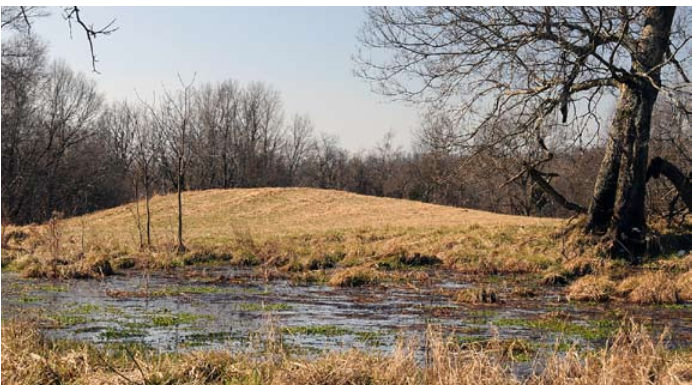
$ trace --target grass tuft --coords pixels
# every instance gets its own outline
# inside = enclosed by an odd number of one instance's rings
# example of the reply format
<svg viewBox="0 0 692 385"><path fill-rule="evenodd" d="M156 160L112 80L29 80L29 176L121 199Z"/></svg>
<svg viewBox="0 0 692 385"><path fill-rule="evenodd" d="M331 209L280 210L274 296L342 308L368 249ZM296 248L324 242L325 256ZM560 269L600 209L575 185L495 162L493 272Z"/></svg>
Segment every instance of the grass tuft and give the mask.
<svg viewBox="0 0 692 385"><path fill-rule="evenodd" d="M568 287L568 299L571 301L588 301L601 302L608 301L615 292L615 284L609 277L602 275L588 275L578 279Z"/></svg>

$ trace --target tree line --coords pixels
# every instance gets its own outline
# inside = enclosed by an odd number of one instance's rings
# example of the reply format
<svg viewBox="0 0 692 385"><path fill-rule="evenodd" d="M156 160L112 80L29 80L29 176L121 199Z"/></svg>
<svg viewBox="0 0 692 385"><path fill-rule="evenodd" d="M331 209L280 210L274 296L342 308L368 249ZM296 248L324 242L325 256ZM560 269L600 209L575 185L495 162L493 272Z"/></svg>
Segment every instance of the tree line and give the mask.
<svg viewBox="0 0 692 385"><path fill-rule="evenodd" d="M148 202L153 195L178 192L180 211L182 190L271 186L299 186L346 190L363 194L410 199L521 215L568 216L589 206L604 154L608 154L608 138L597 131L574 140L578 120L568 128L558 119L541 118L545 142L536 141L536 132L522 114L502 114L484 124L471 139L459 136L473 127L441 106L423 117L410 151L394 146L390 132L366 151L350 152L340 146L336 137L317 132L308 115L286 113L279 91L262 82L244 84L231 80L206 84L180 78L175 89L162 89L154 99L107 103L94 82L59 61L49 61L45 45L32 34L20 33L2 41L2 221L20 224L45 221L58 212L72 216L137 200ZM673 103L660 98L653 113L649 153L671 161L684 170L692 169L692 137L689 119ZM648 184L647 210L678 221L687 211L678 189L665 179ZM142 226L142 242L148 242L148 223ZM550 149L550 163L544 160L546 142ZM178 247L183 250L181 221Z"/></svg>

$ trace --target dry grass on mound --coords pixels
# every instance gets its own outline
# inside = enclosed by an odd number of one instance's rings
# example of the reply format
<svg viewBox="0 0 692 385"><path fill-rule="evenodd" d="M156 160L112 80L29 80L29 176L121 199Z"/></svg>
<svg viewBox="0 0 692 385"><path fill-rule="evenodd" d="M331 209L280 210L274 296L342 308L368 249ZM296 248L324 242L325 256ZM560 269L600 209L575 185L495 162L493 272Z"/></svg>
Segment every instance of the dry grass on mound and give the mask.
<svg viewBox="0 0 692 385"><path fill-rule="evenodd" d="M615 283L608 277L604 275L597 276L593 275L588 275L578 279L569 286L568 291L568 299L576 301L590 301L601 302L609 300L612 295L615 291Z"/></svg>
<svg viewBox="0 0 692 385"><path fill-rule="evenodd" d="M692 301L692 268L685 273L679 275L675 283L679 292L679 296L681 300L688 301Z"/></svg>
<svg viewBox="0 0 692 385"><path fill-rule="evenodd" d="M568 300L602 302L615 299L640 305L651 305L674 304L692 300L692 270L678 274L661 270L646 270L623 277L617 282L609 275L607 271L597 275L587 275L576 280L567 288Z"/></svg>
<svg viewBox="0 0 692 385"><path fill-rule="evenodd" d="M68 265L81 261L108 260L114 268L158 268L200 263L227 263L246 266L261 265L287 272L299 272L395 261L398 268L423 261L456 268L463 271L485 273L514 273L537 272L556 262L561 254L553 234L561 220L511 216L396 199L372 197L337 191L302 188L260 188L185 192L184 197L184 238L188 251L182 255L176 254L176 202L174 194L152 198L152 248L140 250L134 203L78 217L56 221L52 224L6 228L10 244L3 252L3 264L21 270L29 265L25 259L29 257L39 266ZM67 276L82 275L76 267L57 269ZM32 276L49 275L34 270Z"/></svg>
<svg viewBox="0 0 692 385"><path fill-rule="evenodd" d="M87 343L62 343L45 340L33 326L25 323L2 322L2 383L7 385L30 384L124 384L219 385L223 384L252 385L372 385L523 384L527 385L602 384L624 385L635 384L682 384L692 380L692 354L667 351L660 342L652 340L644 328L635 324L623 327L608 347L594 351L580 351L572 348L566 352L543 353L532 366L537 369L534 374L519 379L508 367L512 357L503 353L507 349L469 349L431 330L427 337L427 358L425 367L415 358L413 344L401 345L389 354L353 350L341 353L320 353L312 357L292 356L275 343L277 336L268 330L265 336L265 350L256 353L234 354L227 351L196 351L179 354L165 354L122 348L106 354L103 350Z"/></svg>
<svg viewBox="0 0 692 385"><path fill-rule="evenodd" d="M618 294L625 297L628 302L644 305L655 304L674 304L680 302L679 290L673 277L668 273L660 272L647 272L629 277L620 282L617 288Z"/></svg>

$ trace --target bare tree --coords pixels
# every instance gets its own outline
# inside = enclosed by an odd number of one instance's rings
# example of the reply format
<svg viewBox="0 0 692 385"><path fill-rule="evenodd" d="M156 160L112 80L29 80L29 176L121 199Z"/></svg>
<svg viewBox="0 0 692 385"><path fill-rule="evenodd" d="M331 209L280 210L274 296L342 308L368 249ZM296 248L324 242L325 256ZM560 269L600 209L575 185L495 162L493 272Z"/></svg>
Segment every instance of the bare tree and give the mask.
<svg viewBox="0 0 692 385"><path fill-rule="evenodd" d="M312 139L312 134L314 130L312 123L308 115L295 115L287 129L287 138L284 148L287 165L287 172L288 184L291 185L296 182L296 175L299 170L314 147L314 143Z"/></svg>
<svg viewBox="0 0 692 385"><path fill-rule="evenodd" d="M177 216L178 227L177 232L177 251L182 254L186 249L183 240L183 216L182 193L185 188L185 175L187 159L190 155L185 151L188 145L187 136L195 122L193 117L194 77L187 84L179 74L178 78L181 89L174 93L164 91L159 110L149 107L156 126L160 129L167 144L167 148L175 160L175 185L177 196L178 211Z"/></svg>
<svg viewBox="0 0 692 385"><path fill-rule="evenodd" d="M162 140L160 131L156 130L156 125L151 122L147 114L142 111L134 111L135 145L133 159L134 166L136 170L136 174L141 178L144 189L145 202L146 222L145 230L147 247L151 249L151 217L150 202L153 185L157 179L155 169L157 162L157 154L161 153L160 149Z"/></svg>
<svg viewBox="0 0 692 385"><path fill-rule="evenodd" d="M598 106L604 96L618 94L615 116L611 123L606 148L588 211L587 231L606 235L613 240L612 252L633 257L643 249L646 239L645 190L651 115L656 98L660 93L685 110L689 107L679 102L681 93L689 92L689 80L685 72L684 48L689 39L687 32L689 24L684 13L675 21L675 7L517 7L428 7L424 8L373 8L368 10L369 19L360 38L366 49L391 49L395 53L381 61L373 61L367 53L359 55L360 75L371 81L381 93L443 109L450 106L466 120L457 140L471 147L480 135L498 126L494 122L509 115L514 123L499 139L532 135L535 145L522 148L513 155L522 158L526 173L549 191L550 185L536 169L554 158L554 127L570 128L574 138L598 128L602 118ZM553 189L551 196L560 197L560 193Z"/></svg>

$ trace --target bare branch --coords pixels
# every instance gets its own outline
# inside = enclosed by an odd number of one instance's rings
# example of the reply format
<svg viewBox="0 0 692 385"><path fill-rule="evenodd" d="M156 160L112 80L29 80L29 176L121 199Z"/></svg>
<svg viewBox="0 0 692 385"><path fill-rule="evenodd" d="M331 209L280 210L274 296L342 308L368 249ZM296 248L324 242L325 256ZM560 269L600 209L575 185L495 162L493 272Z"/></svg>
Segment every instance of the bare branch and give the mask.
<svg viewBox="0 0 692 385"><path fill-rule="evenodd" d="M68 22L71 30L72 21L75 20L84 31L89 45L92 62L92 69L94 73L99 73L96 68L97 58L95 53L93 40L100 35L107 36L118 30L118 27L114 27L116 20L112 20L102 28L96 28L92 25L87 26L83 20L82 20L79 7L75 6L71 7L66 7L64 17Z"/></svg>

